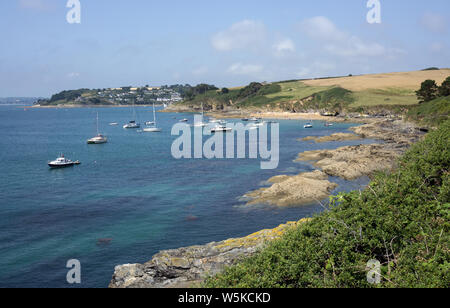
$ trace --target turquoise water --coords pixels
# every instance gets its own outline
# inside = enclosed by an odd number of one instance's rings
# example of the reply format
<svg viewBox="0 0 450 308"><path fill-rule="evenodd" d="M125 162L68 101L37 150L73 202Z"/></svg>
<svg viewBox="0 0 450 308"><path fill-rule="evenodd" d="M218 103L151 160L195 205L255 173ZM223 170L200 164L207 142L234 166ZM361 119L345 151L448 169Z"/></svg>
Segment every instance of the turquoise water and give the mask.
<svg viewBox="0 0 450 308"><path fill-rule="evenodd" d="M117 264L145 262L160 250L199 244L247 235L264 228L271 228L287 221L302 219L320 211L321 207L314 204L297 208L280 209L266 206L246 208L240 197L249 191L260 188L271 176L314 170L310 163L293 163L299 152L371 142L370 140L315 144L308 142L298 142L297 139L311 135L322 136L337 132L346 132L351 124L339 124L327 128L320 122L314 122L315 128L307 131L302 127L307 121L280 121L280 164L277 170L260 170L260 160L239 159L223 160L175 160L171 155L171 146L176 137L169 134L173 125L183 118L193 119L191 114L158 113L159 125L165 130L160 134L143 134L136 131L122 129L122 125L129 121L132 114L130 108L78 109L25 109L15 106L0 106L0 287L70 287L66 282L66 262L70 259L79 259L82 267L82 287L106 287ZM63 170L49 170L47 162L56 158L62 151L69 159L82 161L82 165ZM96 112L99 112L101 131L108 136L109 142L103 145L87 145L86 140L96 134ZM340 186L336 191L356 189L367 183L368 179L349 182L333 178ZM149 121L153 119L152 108L136 108L141 121ZM111 239L109 243L98 244L99 239ZM119 126L108 126L109 122L118 122Z"/></svg>

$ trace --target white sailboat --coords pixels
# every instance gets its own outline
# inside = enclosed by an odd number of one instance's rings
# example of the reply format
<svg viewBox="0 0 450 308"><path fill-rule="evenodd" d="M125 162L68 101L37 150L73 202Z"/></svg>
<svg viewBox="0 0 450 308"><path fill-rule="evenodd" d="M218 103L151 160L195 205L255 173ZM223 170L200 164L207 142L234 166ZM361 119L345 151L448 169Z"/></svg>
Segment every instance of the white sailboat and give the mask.
<svg viewBox="0 0 450 308"><path fill-rule="evenodd" d="M133 109L133 116L134 120L130 121L129 123L124 125L123 128L126 129L136 129L140 128L140 124L136 122L136 112L134 104L134 102L132 107Z"/></svg>
<svg viewBox="0 0 450 308"><path fill-rule="evenodd" d="M203 101L201 104L202 113L201 111L202 119L202 121L194 123L193 126L196 127L204 127L208 125L208 124L203 122L204 114Z"/></svg>
<svg viewBox="0 0 450 308"><path fill-rule="evenodd" d="M157 127L156 115L155 106L153 102L153 111L154 119L153 123L151 127L147 127L142 130L145 132L160 132L163 130Z"/></svg>
<svg viewBox="0 0 450 308"><path fill-rule="evenodd" d="M98 111L97 114L97 134L96 136L92 138L87 141L88 144L102 144L107 143L107 138L101 134L99 132L99 124Z"/></svg>

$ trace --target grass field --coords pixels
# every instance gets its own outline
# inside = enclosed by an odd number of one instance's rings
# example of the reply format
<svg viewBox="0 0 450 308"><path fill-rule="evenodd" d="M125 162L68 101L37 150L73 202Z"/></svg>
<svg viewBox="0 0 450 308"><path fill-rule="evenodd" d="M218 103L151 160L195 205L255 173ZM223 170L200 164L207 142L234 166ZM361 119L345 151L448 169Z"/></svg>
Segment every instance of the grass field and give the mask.
<svg viewBox="0 0 450 308"><path fill-rule="evenodd" d="M281 92L265 95L270 98L273 98L281 96L283 97L287 97L292 100L298 99L299 100L310 96L316 93L320 92L334 88L334 86L309 86L301 82L290 82L286 83L280 83L281 88Z"/></svg>
<svg viewBox="0 0 450 308"><path fill-rule="evenodd" d="M379 89L398 88L411 90L415 90L419 89L422 82L428 79L434 80L440 85L450 74L450 69L440 69L442 70L422 71L402 72L396 73L376 74L348 77L302 81L307 85L312 86L339 86L354 92L372 89Z"/></svg>

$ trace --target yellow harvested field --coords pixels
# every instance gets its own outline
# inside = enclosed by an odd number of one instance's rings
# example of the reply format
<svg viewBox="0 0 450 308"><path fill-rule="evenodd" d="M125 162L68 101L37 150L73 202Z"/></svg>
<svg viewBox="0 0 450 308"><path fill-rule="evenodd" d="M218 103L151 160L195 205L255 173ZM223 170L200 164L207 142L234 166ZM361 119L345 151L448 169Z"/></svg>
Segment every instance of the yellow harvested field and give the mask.
<svg viewBox="0 0 450 308"><path fill-rule="evenodd" d="M372 89L384 89L399 88L413 90L419 89L422 82L428 79L434 80L440 85L446 78L450 76L450 69L440 69L442 70L420 71L377 74L347 77L311 80L303 81L304 84L311 86L338 86L353 91L362 91Z"/></svg>

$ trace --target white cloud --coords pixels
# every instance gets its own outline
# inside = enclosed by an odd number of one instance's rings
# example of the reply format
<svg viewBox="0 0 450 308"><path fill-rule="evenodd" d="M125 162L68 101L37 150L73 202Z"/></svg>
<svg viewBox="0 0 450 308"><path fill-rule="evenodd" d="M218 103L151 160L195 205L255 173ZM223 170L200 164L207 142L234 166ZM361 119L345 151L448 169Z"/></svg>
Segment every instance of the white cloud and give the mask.
<svg viewBox="0 0 450 308"><path fill-rule="evenodd" d="M323 45L323 49L332 55L344 57L356 57L360 56L365 57L390 56L396 54L401 50L387 48L378 43L364 41L358 37L341 30L331 21L327 17L319 16L304 21L300 24L302 32L312 39L321 42Z"/></svg>
<svg viewBox="0 0 450 308"><path fill-rule="evenodd" d="M239 75L254 75L260 73L263 69L263 67L259 65L245 64L239 63L235 63L228 68L227 72L232 74Z"/></svg>
<svg viewBox="0 0 450 308"><path fill-rule="evenodd" d="M303 32L309 36L309 37L327 41L338 41L346 39L347 35L343 32L338 29L328 18L322 16L319 16L304 20L300 25Z"/></svg>
<svg viewBox="0 0 450 308"><path fill-rule="evenodd" d="M287 38L285 39L280 41L273 45L273 49L275 50L277 54L287 52L294 52L295 50L295 45L293 41L291 39Z"/></svg>
<svg viewBox="0 0 450 308"><path fill-rule="evenodd" d="M442 16L438 14L427 12L422 17L420 21L420 22L424 28L425 27L428 31L439 33L443 33L447 31L447 23L446 19Z"/></svg>
<svg viewBox="0 0 450 308"><path fill-rule="evenodd" d="M259 45L265 41L266 32L264 24L260 22L249 20L245 20L234 24L228 29L224 31L218 33L213 36L211 40L212 46L216 49L220 51L229 51L235 49L240 49L252 47Z"/></svg>

